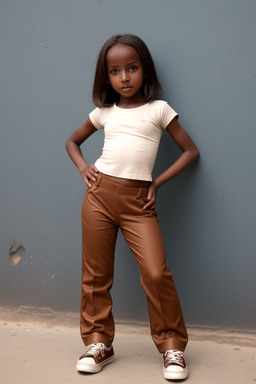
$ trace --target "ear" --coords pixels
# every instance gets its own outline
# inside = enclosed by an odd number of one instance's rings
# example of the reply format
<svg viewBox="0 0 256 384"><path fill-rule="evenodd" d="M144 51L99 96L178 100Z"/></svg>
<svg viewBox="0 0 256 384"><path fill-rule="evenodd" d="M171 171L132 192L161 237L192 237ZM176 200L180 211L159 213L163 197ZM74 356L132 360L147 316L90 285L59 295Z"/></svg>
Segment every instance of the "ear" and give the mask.
<svg viewBox="0 0 256 384"><path fill-rule="evenodd" d="M106 83L109 84L110 84L110 82L107 78L106 80Z"/></svg>

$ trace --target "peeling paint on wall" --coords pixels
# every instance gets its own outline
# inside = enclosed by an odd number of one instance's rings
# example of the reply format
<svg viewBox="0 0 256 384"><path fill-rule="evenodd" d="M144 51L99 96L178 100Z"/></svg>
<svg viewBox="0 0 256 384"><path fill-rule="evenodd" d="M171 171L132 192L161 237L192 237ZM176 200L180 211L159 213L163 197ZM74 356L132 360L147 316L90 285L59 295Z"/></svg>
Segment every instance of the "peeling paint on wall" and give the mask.
<svg viewBox="0 0 256 384"><path fill-rule="evenodd" d="M23 257L24 257L25 253L25 249L23 245L18 245L15 243L10 247L9 251L9 255L11 262L13 266L17 266Z"/></svg>

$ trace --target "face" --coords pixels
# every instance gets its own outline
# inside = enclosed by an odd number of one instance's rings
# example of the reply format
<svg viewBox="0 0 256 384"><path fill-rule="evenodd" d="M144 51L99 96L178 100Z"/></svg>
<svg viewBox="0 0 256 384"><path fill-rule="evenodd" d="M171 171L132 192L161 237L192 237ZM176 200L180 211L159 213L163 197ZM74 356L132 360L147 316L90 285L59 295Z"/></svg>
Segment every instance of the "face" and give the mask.
<svg viewBox="0 0 256 384"><path fill-rule="evenodd" d="M120 97L120 103L141 103L143 99L141 93L141 89L143 82L144 78L144 74L142 64L139 55L135 49L130 46L123 44L117 44L108 50L106 57L108 79L111 85L115 91L119 93Z"/></svg>

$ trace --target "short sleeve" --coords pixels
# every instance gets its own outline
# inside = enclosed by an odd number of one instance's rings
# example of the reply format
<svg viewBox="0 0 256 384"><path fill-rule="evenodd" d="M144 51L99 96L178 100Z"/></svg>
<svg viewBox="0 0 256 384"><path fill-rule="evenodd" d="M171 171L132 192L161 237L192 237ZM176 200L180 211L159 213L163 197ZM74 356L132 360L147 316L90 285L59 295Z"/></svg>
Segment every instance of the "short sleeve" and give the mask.
<svg viewBox="0 0 256 384"><path fill-rule="evenodd" d="M89 114L89 118L96 129L98 129L98 130L103 128L101 121L102 113L101 109L97 107L90 113Z"/></svg>
<svg viewBox="0 0 256 384"><path fill-rule="evenodd" d="M169 124L175 117L178 118L178 115L176 111L166 102L163 107L162 114L161 118L162 118L161 124L162 122L162 128L165 129L166 129Z"/></svg>

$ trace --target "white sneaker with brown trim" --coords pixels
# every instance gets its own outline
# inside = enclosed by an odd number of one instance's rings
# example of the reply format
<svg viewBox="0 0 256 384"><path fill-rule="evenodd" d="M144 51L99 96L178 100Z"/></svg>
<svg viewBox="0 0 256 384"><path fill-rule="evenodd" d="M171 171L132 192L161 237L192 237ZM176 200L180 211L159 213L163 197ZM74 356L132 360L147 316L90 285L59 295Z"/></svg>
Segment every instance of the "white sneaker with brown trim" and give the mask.
<svg viewBox="0 0 256 384"><path fill-rule="evenodd" d="M165 379L174 380L183 380L187 378L188 376L188 368L186 365L182 352L177 350L168 350L163 354L164 359L163 374Z"/></svg>

